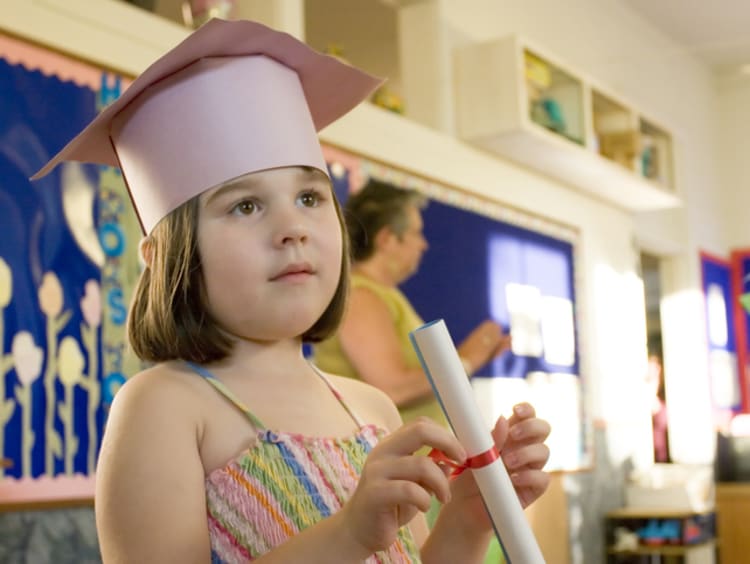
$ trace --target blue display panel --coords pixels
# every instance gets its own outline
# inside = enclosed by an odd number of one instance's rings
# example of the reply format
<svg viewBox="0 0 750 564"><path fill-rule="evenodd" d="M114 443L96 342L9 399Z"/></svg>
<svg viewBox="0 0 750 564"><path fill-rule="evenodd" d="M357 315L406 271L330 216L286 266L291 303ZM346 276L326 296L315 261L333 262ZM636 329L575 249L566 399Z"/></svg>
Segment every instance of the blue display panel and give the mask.
<svg viewBox="0 0 750 564"><path fill-rule="evenodd" d="M0 377L0 425L2 429L0 451L11 466L4 473L18 478L93 472L103 423L103 412L100 400L101 369L100 340L101 310L100 269L87 249L84 227L94 228L95 197L75 196L86 186L96 185L98 173L95 167L85 166L57 170L38 183L28 179L97 113L96 93L92 89L0 60L0 233L0 341L2 357ZM70 205L73 201L89 201L88 210Z"/></svg>
<svg viewBox="0 0 750 564"><path fill-rule="evenodd" d="M713 402L716 409L738 411L742 406L742 394L737 366L737 342L735 333L734 310L732 306L731 267L729 261L701 252L701 267L705 312L709 367Z"/></svg>

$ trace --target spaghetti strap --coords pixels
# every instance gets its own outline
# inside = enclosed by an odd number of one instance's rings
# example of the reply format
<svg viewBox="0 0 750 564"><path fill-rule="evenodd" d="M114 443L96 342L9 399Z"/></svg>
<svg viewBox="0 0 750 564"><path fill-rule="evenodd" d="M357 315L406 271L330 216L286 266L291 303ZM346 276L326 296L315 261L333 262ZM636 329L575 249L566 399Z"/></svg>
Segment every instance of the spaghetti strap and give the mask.
<svg viewBox="0 0 750 564"><path fill-rule="evenodd" d="M268 429L237 396L223 383L208 370L201 366L190 362L186 362L187 366L203 378L209 383L222 395L239 410L260 430ZM361 420L347 404L327 376L322 372L313 364L309 363L314 372L320 377L340 404L349 415L360 430L364 425Z"/></svg>
<svg viewBox="0 0 750 564"><path fill-rule="evenodd" d="M332 393L353 420L359 429L363 429L364 425L360 418L356 414L348 405L328 377L311 362L310 365L314 371L318 374L328 387Z"/></svg>
<svg viewBox="0 0 750 564"><path fill-rule="evenodd" d="M202 366L189 362L185 363L195 372L201 376L215 388L222 395L245 415L257 429L261 430L266 429L265 425L249 410L243 402L236 397L232 391L209 371Z"/></svg>

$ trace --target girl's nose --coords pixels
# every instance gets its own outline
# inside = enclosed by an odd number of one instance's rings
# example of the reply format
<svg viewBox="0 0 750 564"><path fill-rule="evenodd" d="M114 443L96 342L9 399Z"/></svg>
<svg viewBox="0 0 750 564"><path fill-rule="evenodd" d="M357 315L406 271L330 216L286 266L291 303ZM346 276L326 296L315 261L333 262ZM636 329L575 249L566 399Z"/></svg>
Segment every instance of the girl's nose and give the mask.
<svg viewBox="0 0 750 564"><path fill-rule="evenodd" d="M298 244L307 242L307 231L301 224L297 223L298 224L291 225L284 228L279 232L278 239L281 246Z"/></svg>
<svg viewBox="0 0 750 564"><path fill-rule="evenodd" d="M282 246L298 244L306 242L308 237L308 230L304 220L300 215L296 208L289 209L277 210L276 218L276 228L274 238L275 242L278 246Z"/></svg>

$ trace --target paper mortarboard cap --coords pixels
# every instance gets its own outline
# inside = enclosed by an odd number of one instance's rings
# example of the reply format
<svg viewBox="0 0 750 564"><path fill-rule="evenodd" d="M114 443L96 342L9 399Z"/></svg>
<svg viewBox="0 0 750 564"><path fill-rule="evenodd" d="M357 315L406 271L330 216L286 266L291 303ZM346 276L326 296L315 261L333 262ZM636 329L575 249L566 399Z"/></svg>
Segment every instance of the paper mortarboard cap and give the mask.
<svg viewBox="0 0 750 564"><path fill-rule="evenodd" d="M292 36L251 21L211 20L146 69L115 102L106 108L32 178L44 176L62 161L71 160L120 166L144 232L148 234L159 221L178 206L206 190L247 173L287 166L310 166L327 172L316 132L352 109L378 86L381 80L314 50Z"/></svg>

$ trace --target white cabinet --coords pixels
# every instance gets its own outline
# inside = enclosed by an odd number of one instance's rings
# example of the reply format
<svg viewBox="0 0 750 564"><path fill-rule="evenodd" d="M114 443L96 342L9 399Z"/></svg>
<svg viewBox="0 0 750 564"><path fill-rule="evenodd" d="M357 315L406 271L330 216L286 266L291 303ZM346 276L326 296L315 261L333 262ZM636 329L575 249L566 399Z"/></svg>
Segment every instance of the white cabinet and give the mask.
<svg viewBox="0 0 750 564"><path fill-rule="evenodd" d="M674 189L672 138L668 131L579 73L569 69L516 35L461 48L454 53L454 82L458 135L471 144L512 160L626 210L645 211L679 206L681 202Z"/></svg>

